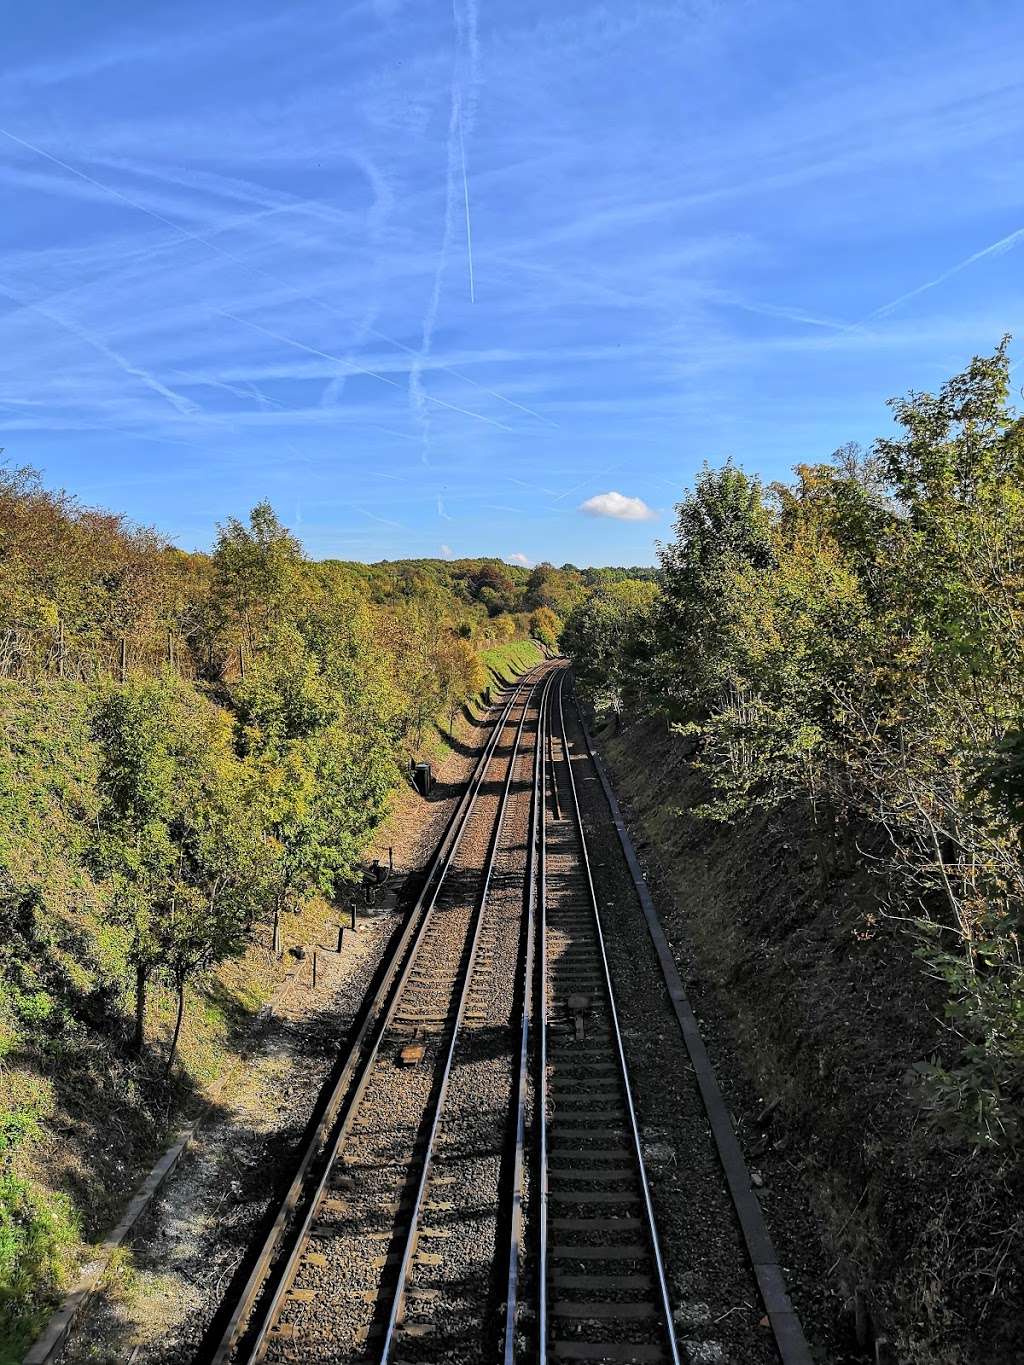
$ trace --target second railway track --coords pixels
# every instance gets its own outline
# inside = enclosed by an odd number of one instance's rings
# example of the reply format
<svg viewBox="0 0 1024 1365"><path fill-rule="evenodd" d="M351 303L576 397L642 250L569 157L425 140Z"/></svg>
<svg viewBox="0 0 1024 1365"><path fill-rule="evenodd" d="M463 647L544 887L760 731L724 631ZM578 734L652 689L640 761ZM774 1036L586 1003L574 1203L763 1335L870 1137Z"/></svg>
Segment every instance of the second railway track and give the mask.
<svg viewBox="0 0 1024 1365"><path fill-rule="evenodd" d="M564 721L563 672L548 710L549 740L541 767L549 774L541 835L538 998L541 1002L539 1075L542 1092L537 1101L538 1234L535 1360L668 1362L679 1365L666 1272L656 1226L588 851Z"/></svg>

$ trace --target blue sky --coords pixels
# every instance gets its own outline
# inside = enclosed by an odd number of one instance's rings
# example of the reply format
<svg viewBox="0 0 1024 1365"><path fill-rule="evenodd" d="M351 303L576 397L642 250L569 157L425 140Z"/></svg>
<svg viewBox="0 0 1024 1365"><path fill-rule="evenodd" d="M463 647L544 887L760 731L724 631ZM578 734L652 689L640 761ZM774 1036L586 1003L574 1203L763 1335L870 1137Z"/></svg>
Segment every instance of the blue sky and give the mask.
<svg viewBox="0 0 1024 1365"><path fill-rule="evenodd" d="M157 3L43 1L6 9L0 85L0 440L10 461L41 466L49 482L165 530L185 549L209 545L216 522L267 496L315 555L365 559L475 554L584 563L648 562L671 529L672 505L703 461L733 458L768 477L888 429L887 396L936 385L1008 331L1024 332L1023 9L979 0L829 4L695 0L666 4L512 0Z"/></svg>

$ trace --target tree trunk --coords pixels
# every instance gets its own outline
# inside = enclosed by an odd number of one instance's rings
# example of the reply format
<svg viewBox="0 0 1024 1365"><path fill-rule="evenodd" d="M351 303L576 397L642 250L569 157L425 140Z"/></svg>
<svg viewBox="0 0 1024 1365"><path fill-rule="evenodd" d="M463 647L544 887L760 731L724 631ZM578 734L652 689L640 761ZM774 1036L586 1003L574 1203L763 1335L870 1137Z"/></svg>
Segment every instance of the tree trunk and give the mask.
<svg viewBox="0 0 1024 1365"><path fill-rule="evenodd" d="M280 899L275 900L273 925L272 944L272 951L275 956L280 956L281 949L280 932L280 918L281 910Z"/></svg>
<svg viewBox="0 0 1024 1365"><path fill-rule="evenodd" d="M819 900L823 903L827 900L831 885L837 849L837 830L831 803L827 798L821 798L814 811L813 828L813 844L816 856Z"/></svg>
<svg viewBox="0 0 1024 1365"><path fill-rule="evenodd" d="M183 977L178 980L178 994L176 1020L164 1073L166 1077L170 1075L176 1056L185 1008L185 994L186 982Z"/></svg>
<svg viewBox="0 0 1024 1365"><path fill-rule="evenodd" d="M133 1050L136 1054L142 1055L145 1044L145 1019L147 990L149 970L147 966L137 962L136 967L135 994L135 1021L134 1025Z"/></svg>

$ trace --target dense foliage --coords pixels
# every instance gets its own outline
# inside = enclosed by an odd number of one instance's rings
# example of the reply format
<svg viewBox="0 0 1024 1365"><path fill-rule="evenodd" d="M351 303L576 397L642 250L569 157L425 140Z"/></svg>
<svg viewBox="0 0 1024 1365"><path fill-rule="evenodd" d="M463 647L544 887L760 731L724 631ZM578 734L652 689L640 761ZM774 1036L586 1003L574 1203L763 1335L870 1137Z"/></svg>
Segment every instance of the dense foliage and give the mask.
<svg viewBox="0 0 1024 1365"><path fill-rule="evenodd" d="M1024 895L1021 831L1024 802L1024 423L1010 407L1006 342L990 357L976 359L936 395L913 393L891 404L900 434L877 441L869 454L845 447L827 464L797 467L794 482L767 487L732 464L704 470L678 507L674 539L661 550L660 594L635 585L598 592L568 616L562 640L593 695L616 702L630 689L634 706L662 712L698 740L698 760L712 783L707 813L722 819L794 798L809 801L825 881L850 854L850 831L868 825L885 833L884 872L892 911L911 924L927 967L948 985L946 1054L919 1065L924 1114L945 1137L1016 1157L1024 1140L1024 978L1020 950Z"/></svg>

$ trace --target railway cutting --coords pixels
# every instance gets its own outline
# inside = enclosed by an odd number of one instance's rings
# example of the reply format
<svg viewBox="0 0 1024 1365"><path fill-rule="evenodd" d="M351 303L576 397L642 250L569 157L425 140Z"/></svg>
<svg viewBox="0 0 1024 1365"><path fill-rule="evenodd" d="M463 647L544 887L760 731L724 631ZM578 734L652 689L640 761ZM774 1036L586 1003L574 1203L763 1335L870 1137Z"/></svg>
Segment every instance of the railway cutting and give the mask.
<svg viewBox="0 0 1024 1365"><path fill-rule="evenodd" d="M700 1251L666 1244L645 1159L644 1120L635 1100L629 1049L620 1020L599 887L578 794L580 775L597 776L589 746L573 744L566 722L572 680L563 660L554 659L526 674L502 697L488 742L439 845L377 988L337 1070L316 1131L244 1284L222 1313L223 1330L205 1357L216 1365L455 1362L484 1365L553 1361L679 1363L727 1358L678 1335L680 1266ZM765 1348L785 1365L801 1365L810 1359L798 1335Z"/></svg>

